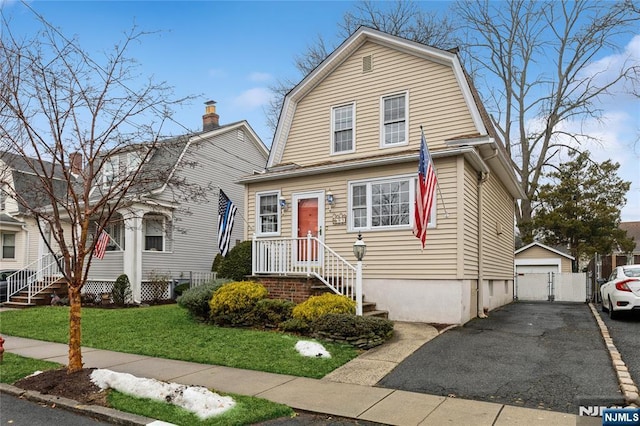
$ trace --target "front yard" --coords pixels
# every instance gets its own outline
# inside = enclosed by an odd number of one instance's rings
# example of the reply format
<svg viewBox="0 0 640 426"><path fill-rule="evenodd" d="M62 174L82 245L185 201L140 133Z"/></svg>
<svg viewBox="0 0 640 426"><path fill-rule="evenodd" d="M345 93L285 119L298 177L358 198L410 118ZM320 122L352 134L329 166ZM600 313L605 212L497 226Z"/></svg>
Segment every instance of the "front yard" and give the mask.
<svg viewBox="0 0 640 426"><path fill-rule="evenodd" d="M295 349L295 344L301 337L286 333L219 327L198 323L191 319L186 310L174 305L120 309L82 308L82 344L89 347L163 358L314 378L320 378L357 356L359 352L351 346L322 342L332 358L312 358L301 356ZM0 312L0 334L63 343L68 343L68 307L46 307Z"/></svg>

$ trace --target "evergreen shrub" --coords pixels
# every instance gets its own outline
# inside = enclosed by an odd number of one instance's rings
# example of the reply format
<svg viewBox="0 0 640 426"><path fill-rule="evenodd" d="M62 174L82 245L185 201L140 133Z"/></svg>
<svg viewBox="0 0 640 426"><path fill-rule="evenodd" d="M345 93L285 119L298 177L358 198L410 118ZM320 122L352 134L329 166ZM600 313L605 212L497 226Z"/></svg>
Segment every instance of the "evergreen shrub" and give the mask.
<svg viewBox="0 0 640 426"><path fill-rule="evenodd" d="M239 281L226 284L215 291L209 303L210 309L210 317L211 321L218 325L247 326L251 325L249 315L258 301L266 298L268 294L267 290L262 284L250 281Z"/></svg>
<svg viewBox="0 0 640 426"><path fill-rule="evenodd" d="M132 293L131 289L130 282L126 274L122 274L117 277L115 282L111 293L111 297L114 303L118 305L124 305L132 300Z"/></svg>
<svg viewBox="0 0 640 426"><path fill-rule="evenodd" d="M383 343L393 336L393 322L387 319L377 317L363 316L358 316L346 314L328 314L313 321L312 326L315 337L331 341L348 343L361 349L369 349Z"/></svg>
<svg viewBox="0 0 640 426"><path fill-rule="evenodd" d="M330 313L343 314L350 314L355 315L355 310L356 306L355 302L348 297L341 295L330 293L325 293L318 296L312 296L304 302L297 305L293 310L292 314L294 318L306 321L310 323L319 318Z"/></svg>
<svg viewBox="0 0 640 426"><path fill-rule="evenodd" d="M193 318L203 321L208 321L210 314L210 310L209 303L212 297L213 293L223 285L231 281L227 279L216 279L209 283L191 288L185 291L177 299L177 304L183 308L187 309Z"/></svg>
<svg viewBox="0 0 640 426"><path fill-rule="evenodd" d="M278 328L281 323L292 318L292 311L296 303L287 300L277 299L267 299L258 300L251 311L247 319L253 326L267 328Z"/></svg>
<svg viewBox="0 0 640 426"><path fill-rule="evenodd" d="M228 278L234 281L241 281L243 280L252 273L252 241L248 240L240 243L233 247L226 256L220 261L216 271L219 277Z"/></svg>

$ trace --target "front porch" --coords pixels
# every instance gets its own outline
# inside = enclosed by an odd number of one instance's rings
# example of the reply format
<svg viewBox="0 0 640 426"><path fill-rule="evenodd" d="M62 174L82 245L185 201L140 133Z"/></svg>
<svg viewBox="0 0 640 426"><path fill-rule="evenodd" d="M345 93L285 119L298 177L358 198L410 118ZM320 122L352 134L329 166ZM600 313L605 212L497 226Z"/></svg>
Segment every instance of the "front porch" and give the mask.
<svg viewBox="0 0 640 426"><path fill-rule="evenodd" d="M362 288L362 262L360 261L353 265L309 232L306 237L276 238L258 238L254 235L252 243L252 277L263 284L274 298L279 298L299 303L315 295L331 292L349 297L356 302L356 315L373 315L387 317L388 312L377 310L374 302L365 300Z"/></svg>

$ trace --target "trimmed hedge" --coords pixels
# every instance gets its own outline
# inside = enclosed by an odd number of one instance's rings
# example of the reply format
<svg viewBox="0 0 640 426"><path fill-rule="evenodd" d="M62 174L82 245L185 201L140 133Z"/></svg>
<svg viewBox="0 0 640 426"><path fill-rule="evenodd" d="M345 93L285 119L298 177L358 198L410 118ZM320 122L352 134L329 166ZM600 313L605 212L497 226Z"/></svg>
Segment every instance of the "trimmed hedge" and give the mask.
<svg viewBox="0 0 640 426"><path fill-rule="evenodd" d="M355 310L356 306L355 302L346 296L330 293L325 293L318 296L312 296L304 302L301 303L294 308L292 313L294 318L308 322L312 322L317 319L331 313L338 314L350 314L355 315Z"/></svg>
<svg viewBox="0 0 640 426"><path fill-rule="evenodd" d="M248 240L240 243L233 247L229 252L226 257L222 258L217 266L217 270L218 276L230 279L234 281L241 281L245 279L245 277L251 275L252 269L252 241Z"/></svg>
<svg viewBox="0 0 640 426"><path fill-rule="evenodd" d="M213 323L220 325L243 326L252 326L250 314L257 302L267 297L268 291L262 284L250 281L239 281L229 283L224 285L215 291L209 303L210 309L210 318Z"/></svg>
<svg viewBox="0 0 640 426"><path fill-rule="evenodd" d="M279 328L282 323L292 318L292 311L295 306L295 303L287 300L277 299L263 299L258 301L248 315L248 320L253 326L267 328Z"/></svg>
<svg viewBox="0 0 640 426"><path fill-rule="evenodd" d="M313 333L315 337L334 342L340 342L349 344L362 349L370 349L383 343L393 336L393 322L387 319L376 317L362 316L358 316L346 314L328 314L315 320L312 324Z"/></svg>

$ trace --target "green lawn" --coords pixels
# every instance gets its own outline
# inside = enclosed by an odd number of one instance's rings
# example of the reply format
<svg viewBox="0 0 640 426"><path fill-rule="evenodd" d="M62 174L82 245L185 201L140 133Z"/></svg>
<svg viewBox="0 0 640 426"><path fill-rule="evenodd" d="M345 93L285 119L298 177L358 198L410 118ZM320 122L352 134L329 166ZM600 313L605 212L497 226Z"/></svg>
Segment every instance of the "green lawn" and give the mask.
<svg viewBox="0 0 640 426"><path fill-rule="evenodd" d="M199 419L194 413L180 407L157 401L139 398L111 390L108 396L108 401L111 407L119 410L153 418L178 425L193 426L243 425L256 423L280 417L289 417L294 415L294 411L285 405L275 403L264 399L233 394L223 394L232 396L236 402L236 406L221 415L204 420ZM11 353L5 353L3 361L0 365L0 382L10 384L37 371L59 368L59 364L40 360L22 357Z"/></svg>
<svg viewBox="0 0 640 426"><path fill-rule="evenodd" d="M293 348L300 337L283 333L219 327L194 322L185 310L174 304L150 307L114 309L82 308L82 346L164 358L314 378L320 378L357 356L357 350L350 346L322 342L332 356L328 359L303 357ZM68 342L68 308L47 306L22 310L0 312L0 334L64 343Z"/></svg>

